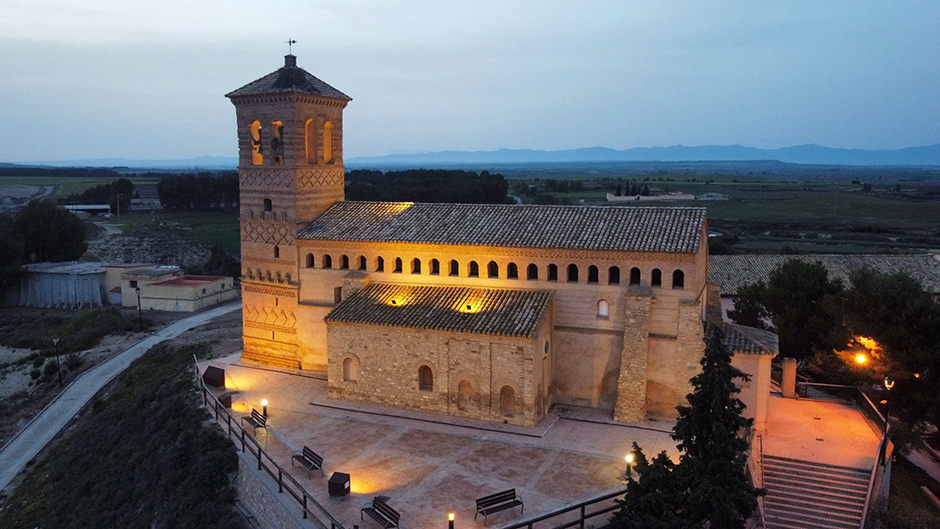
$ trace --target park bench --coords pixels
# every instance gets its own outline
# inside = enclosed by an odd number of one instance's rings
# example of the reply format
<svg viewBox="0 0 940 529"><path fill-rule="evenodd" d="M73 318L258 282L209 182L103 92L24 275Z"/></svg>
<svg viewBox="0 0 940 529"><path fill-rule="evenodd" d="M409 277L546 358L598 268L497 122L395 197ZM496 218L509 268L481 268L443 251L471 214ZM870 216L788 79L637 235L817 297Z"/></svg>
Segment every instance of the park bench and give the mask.
<svg viewBox="0 0 940 529"><path fill-rule="evenodd" d="M371 501L366 503L361 510L361 521L366 514L372 519L383 526L383 528L399 528L400 513L399 513L387 504L388 497L378 496Z"/></svg>
<svg viewBox="0 0 940 529"><path fill-rule="evenodd" d="M246 422L256 430L260 428L266 429L266 417L253 408L249 416L244 416L240 419L244 422Z"/></svg>
<svg viewBox="0 0 940 529"><path fill-rule="evenodd" d="M292 456L291 465L293 466L295 460L308 469L308 478L313 469L320 470L321 476L325 476L322 466L323 466L323 457L319 455L306 446L304 446L301 453L296 454Z"/></svg>
<svg viewBox="0 0 940 529"><path fill-rule="evenodd" d="M487 515L517 506L521 506L522 510L520 513L524 512L524 506L522 498L516 495L515 488L480 498L476 500L476 512L474 519L480 514L484 514L484 527L488 521L486 521Z"/></svg>

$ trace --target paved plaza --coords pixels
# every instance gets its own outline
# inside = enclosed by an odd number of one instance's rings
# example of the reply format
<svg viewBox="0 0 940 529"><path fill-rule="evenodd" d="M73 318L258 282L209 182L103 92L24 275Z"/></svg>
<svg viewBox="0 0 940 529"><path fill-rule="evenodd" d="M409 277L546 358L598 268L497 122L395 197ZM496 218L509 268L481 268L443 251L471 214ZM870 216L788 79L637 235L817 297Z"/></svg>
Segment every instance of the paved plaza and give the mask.
<svg viewBox="0 0 940 529"><path fill-rule="evenodd" d="M474 499L514 487L524 500L526 517L623 487L624 457L635 440L650 455L666 449L674 458L677 452L668 432L674 424L666 419L636 427L602 423L603 417L589 411L567 410L548 427L533 429L419 413L406 413L407 417L392 415L401 412L374 406L350 405L326 398L327 382L315 376L239 364L238 354L208 362L225 369L227 389L237 391L233 404L236 415L249 413L252 407L259 409L262 398L269 400L269 431L257 433L264 447L281 466L291 470L294 477L344 525L359 524L359 510L364 502L379 494L390 497L390 504L401 512L403 524L410 528L441 526L448 512L456 512L460 527L483 527L483 516L474 521ZM335 471L351 473L351 497L341 501L327 497L327 480L315 471L311 477L300 467L291 468L290 457L306 445L324 457L326 477ZM519 508L490 516L488 526L496 527L521 518Z"/></svg>

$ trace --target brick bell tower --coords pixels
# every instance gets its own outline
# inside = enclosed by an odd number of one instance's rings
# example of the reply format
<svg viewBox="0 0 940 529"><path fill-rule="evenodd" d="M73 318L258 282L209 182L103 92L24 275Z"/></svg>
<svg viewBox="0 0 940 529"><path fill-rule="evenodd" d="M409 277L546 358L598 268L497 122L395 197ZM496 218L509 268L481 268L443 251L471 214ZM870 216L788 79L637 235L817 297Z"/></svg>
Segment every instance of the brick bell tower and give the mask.
<svg viewBox="0 0 940 529"><path fill-rule="evenodd" d="M239 149L240 220L244 339L243 360L298 369L302 367L297 338L297 306L299 290L298 255L295 240L297 232L336 202L344 200L344 172L342 150L342 112L351 98L298 67L294 55L288 54L283 67L226 95L235 106Z"/></svg>

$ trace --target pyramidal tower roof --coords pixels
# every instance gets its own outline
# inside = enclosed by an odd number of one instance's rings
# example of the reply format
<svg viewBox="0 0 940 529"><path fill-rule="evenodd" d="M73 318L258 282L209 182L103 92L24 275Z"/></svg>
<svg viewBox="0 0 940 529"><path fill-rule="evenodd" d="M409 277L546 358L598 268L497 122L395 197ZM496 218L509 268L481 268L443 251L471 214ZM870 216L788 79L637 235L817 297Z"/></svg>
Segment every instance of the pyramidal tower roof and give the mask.
<svg viewBox="0 0 940 529"><path fill-rule="evenodd" d="M277 70L227 94L227 98L250 96L296 93L307 94L336 99L351 101L350 97L319 79L296 65L296 56L289 54L285 56L285 65Z"/></svg>

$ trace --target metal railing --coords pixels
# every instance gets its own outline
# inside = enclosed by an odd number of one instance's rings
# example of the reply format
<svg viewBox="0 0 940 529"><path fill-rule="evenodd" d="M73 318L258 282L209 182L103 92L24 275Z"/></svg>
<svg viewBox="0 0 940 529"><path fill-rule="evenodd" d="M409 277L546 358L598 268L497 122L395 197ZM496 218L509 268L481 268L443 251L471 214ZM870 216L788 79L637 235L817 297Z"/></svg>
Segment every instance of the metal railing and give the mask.
<svg viewBox="0 0 940 529"><path fill-rule="evenodd" d="M764 479L762 459L762 436L749 428L747 435L750 445L750 451L748 459L748 471L752 486L756 488L763 488L764 484ZM760 523L752 525L752 527L765 527L765 506L763 496L757 498L758 505L757 520Z"/></svg>
<svg viewBox="0 0 940 529"><path fill-rule="evenodd" d="M210 413L214 412L215 419L226 431L228 436L241 451L250 453L257 461L257 469L266 471L268 475L276 481L279 493L287 492L299 504L304 519L312 518L320 527L334 529L346 529L343 525L338 521L297 482L295 478L275 462L264 450L255 438L240 426L240 421L233 422L233 416L206 387L200 374L198 365L194 356L194 367L197 383L202 393L204 405Z"/></svg>
<svg viewBox="0 0 940 529"><path fill-rule="evenodd" d="M617 504L609 500L626 494L626 489L613 492L609 492L593 498L572 504L567 505L527 520L500 527L499 529L535 529L538 522L549 522L537 527L556 529L566 529L574 527L585 529L585 522L592 519L609 513L619 508ZM572 513L576 513L577 518L566 522L557 519ZM604 502L609 502L609 504L596 510L588 512L588 508ZM607 517L602 522L601 528L607 525ZM556 521L551 522L552 518Z"/></svg>

